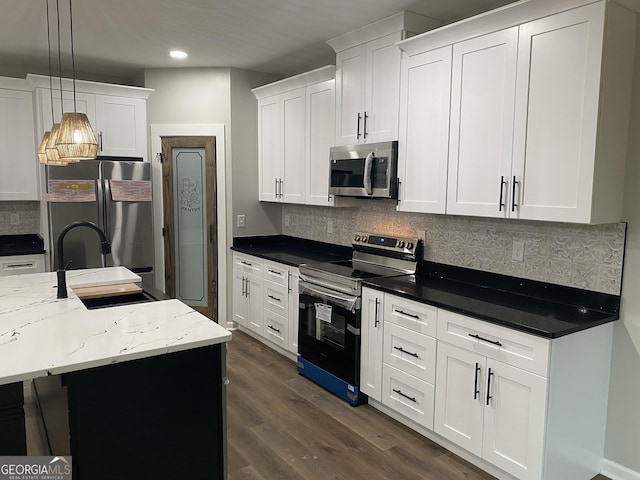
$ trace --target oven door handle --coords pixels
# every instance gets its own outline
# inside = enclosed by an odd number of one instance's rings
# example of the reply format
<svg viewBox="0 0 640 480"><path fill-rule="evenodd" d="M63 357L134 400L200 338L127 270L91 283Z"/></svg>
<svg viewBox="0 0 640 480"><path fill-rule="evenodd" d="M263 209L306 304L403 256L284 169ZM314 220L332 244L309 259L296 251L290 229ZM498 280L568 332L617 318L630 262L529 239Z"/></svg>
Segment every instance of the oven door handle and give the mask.
<svg viewBox="0 0 640 480"><path fill-rule="evenodd" d="M327 288L301 281L299 283L299 295L306 294L321 299L350 311L354 311L359 308L360 298L359 296L344 295Z"/></svg>

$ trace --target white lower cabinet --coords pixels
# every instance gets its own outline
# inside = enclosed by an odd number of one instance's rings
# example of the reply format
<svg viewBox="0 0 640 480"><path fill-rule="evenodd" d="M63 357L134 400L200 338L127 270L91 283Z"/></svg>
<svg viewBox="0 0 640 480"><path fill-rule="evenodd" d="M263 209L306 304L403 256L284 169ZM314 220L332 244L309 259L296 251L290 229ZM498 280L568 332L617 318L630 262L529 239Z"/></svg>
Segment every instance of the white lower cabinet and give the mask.
<svg viewBox="0 0 640 480"><path fill-rule="evenodd" d="M613 325L610 323L553 339L540 337L369 288L363 288L362 305L361 390L369 396L374 406L391 410L405 423L416 430L425 429L435 432L433 439L453 444L468 452L473 462L501 478L524 480L582 480L594 477L601 469L604 440Z"/></svg>
<svg viewBox="0 0 640 480"><path fill-rule="evenodd" d="M382 394L383 332L384 293L363 287L362 292L361 323L361 355L360 378L360 390L372 399L382 402Z"/></svg>
<svg viewBox="0 0 640 480"><path fill-rule="evenodd" d="M275 345L286 351L297 355L298 310L298 283L299 273L297 268L247 255L234 252L233 257L234 270L233 277L233 321L242 328L248 330L260 339L265 341L270 345Z"/></svg>

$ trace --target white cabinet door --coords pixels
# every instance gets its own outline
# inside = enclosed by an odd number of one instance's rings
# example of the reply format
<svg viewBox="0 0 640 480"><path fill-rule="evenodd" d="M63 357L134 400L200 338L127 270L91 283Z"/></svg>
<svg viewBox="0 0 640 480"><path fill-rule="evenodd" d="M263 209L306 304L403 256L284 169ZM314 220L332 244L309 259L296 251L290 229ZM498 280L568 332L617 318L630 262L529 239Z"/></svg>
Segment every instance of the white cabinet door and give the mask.
<svg viewBox="0 0 640 480"><path fill-rule="evenodd" d="M248 325L248 317L249 313L248 308L248 301L246 295L246 283L247 277L245 273L238 270L233 270L233 321L245 327Z"/></svg>
<svg viewBox="0 0 640 480"><path fill-rule="evenodd" d="M41 140L41 136L36 140L35 130L33 100L32 92L19 90L0 89L0 143L2 150L0 157L0 200L39 200L38 190L37 147L36 142Z"/></svg>
<svg viewBox="0 0 640 480"><path fill-rule="evenodd" d="M404 58L402 62L401 77L400 112L398 154L398 168L400 184L398 211L429 213L445 213L448 153L449 141L449 123L451 80L451 66L452 46L447 47Z"/></svg>
<svg viewBox="0 0 640 480"><path fill-rule="evenodd" d="M401 50L394 44L402 39L402 32L397 32L367 43L365 87L365 105L362 113L363 119L361 141L366 143L398 140L398 124Z"/></svg>
<svg viewBox="0 0 640 480"><path fill-rule="evenodd" d="M306 204L315 205L333 205L334 201L328 194L330 166L329 159L329 148L334 145L335 121L335 80L329 80L306 88L306 121L307 135L306 156L307 160L306 187Z"/></svg>
<svg viewBox="0 0 640 480"><path fill-rule="evenodd" d="M351 145L360 142L363 136L363 111L365 103L365 99L367 56L367 46L364 44L336 53L336 122L335 145Z"/></svg>
<svg viewBox="0 0 640 480"><path fill-rule="evenodd" d="M485 357L470 351L464 350L440 341L437 347L436 385L434 431L463 448L476 455L481 457L482 451L483 420L485 384Z"/></svg>
<svg viewBox="0 0 640 480"><path fill-rule="evenodd" d="M483 458L507 472L522 480L536 480L542 478L547 395L547 379L537 375L492 359L487 359L487 389L485 404L483 446Z"/></svg>
<svg viewBox="0 0 640 480"><path fill-rule="evenodd" d="M298 354L298 341L299 319L299 303L298 299L299 289L298 287L299 283L299 271L297 268L291 267L289 271L289 338L288 349L291 353Z"/></svg>
<svg viewBox="0 0 640 480"><path fill-rule="evenodd" d="M282 316L267 310L264 310L264 337L271 342L286 350L289 337L288 326L288 319Z"/></svg>
<svg viewBox="0 0 640 480"><path fill-rule="evenodd" d="M382 375L383 353L383 331L384 293L363 287L362 291L361 328L361 351L360 390L376 401L382 401Z"/></svg>
<svg viewBox="0 0 640 480"><path fill-rule="evenodd" d="M262 278L254 275L248 275L246 282L246 294L248 305L247 323L246 327L259 335L264 337L264 320L263 297L263 283Z"/></svg>
<svg viewBox="0 0 640 480"><path fill-rule="evenodd" d="M458 43L453 45L452 89L447 204L446 210L448 214L505 217L510 206L507 201L511 171L518 34L518 26Z"/></svg>
<svg viewBox="0 0 640 480"><path fill-rule="evenodd" d="M95 95L96 123L94 127L98 136L99 150L99 155L129 156L147 158L146 100L137 98L121 97L105 95Z"/></svg>
<svg viewBox="0 0 640 480"><path fill-rule="evenodd" d="M305 166L306 160L305 136L306 132L305 104L306 100L304 87L281 94L281 100L282 140L280 186L280 196L282 201L288 203L305 203L305 196L306 170Z"/></svg>
<svg viewBox="0 0 640 480"><path fill-rule="evenodd" d="M520 183L520 189L516 189L519 218L590 223L599 107L605 1L594 4L550 16L521 26L518 57L513 174Z"/></svg>
<svg viewBox="0 0 640 480"><path fill-rule="evenodd" d="M258 100L258 119L259 125L258 134L259 182L260 186L259 195L259 200L264 201L279 201L279 186L277 183L280 178L280 173L281 159L280 161L281 147L280 95L277 95Z"/></svg>

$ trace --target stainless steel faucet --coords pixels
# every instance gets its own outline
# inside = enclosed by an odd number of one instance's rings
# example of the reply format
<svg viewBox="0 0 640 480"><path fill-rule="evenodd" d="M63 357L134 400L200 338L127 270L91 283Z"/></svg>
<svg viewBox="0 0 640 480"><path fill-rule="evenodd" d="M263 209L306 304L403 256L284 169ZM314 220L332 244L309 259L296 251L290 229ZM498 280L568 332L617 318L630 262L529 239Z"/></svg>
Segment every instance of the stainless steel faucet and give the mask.
<svg viewBox="0 0 640 480"><path fill-rule="evenodd" d="M77 227L88 227L94 230L99 236L101 244L102 256L111 253L111 247L103 231L94 223L87 221L77 221L70 224L66 225L60 233L57 240L57 258L58 262L57 271L57 278L58 282L57 289L57 299L67 298L66 277L66 270L64 266L63 245L64 238L68 232Z"/></svg>

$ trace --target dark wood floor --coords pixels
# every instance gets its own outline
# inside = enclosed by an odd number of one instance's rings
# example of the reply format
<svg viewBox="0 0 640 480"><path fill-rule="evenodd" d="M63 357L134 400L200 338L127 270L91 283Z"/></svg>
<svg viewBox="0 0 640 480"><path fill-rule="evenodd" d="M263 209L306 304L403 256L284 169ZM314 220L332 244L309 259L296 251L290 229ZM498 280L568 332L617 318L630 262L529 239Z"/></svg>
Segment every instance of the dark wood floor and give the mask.
<svg viewBox="0 0 640 480"><path fill-rule="evenodd" d="M228 352L228 376L230 380L227 391L228 435L228 480L348 480L365 479L420 480L493 479L493 477L378 411L368 405L352 407L307 379L296 374L295 364L243 333L235 330ZM607 480L605 476L598 475L592 480Z"/></svg>
<svg viewBox="0 0 640 480"><path fill-rule="evenodd" d="M461 479L474 480L494 478L369 406L352 407L307 379L298 375L294 363L267 348L241 332L234 332L228 351L228 374L230 381L227 392L229 480L251 479L272 480L277 479L298 480L359 479L445 480Z"/></svg>

